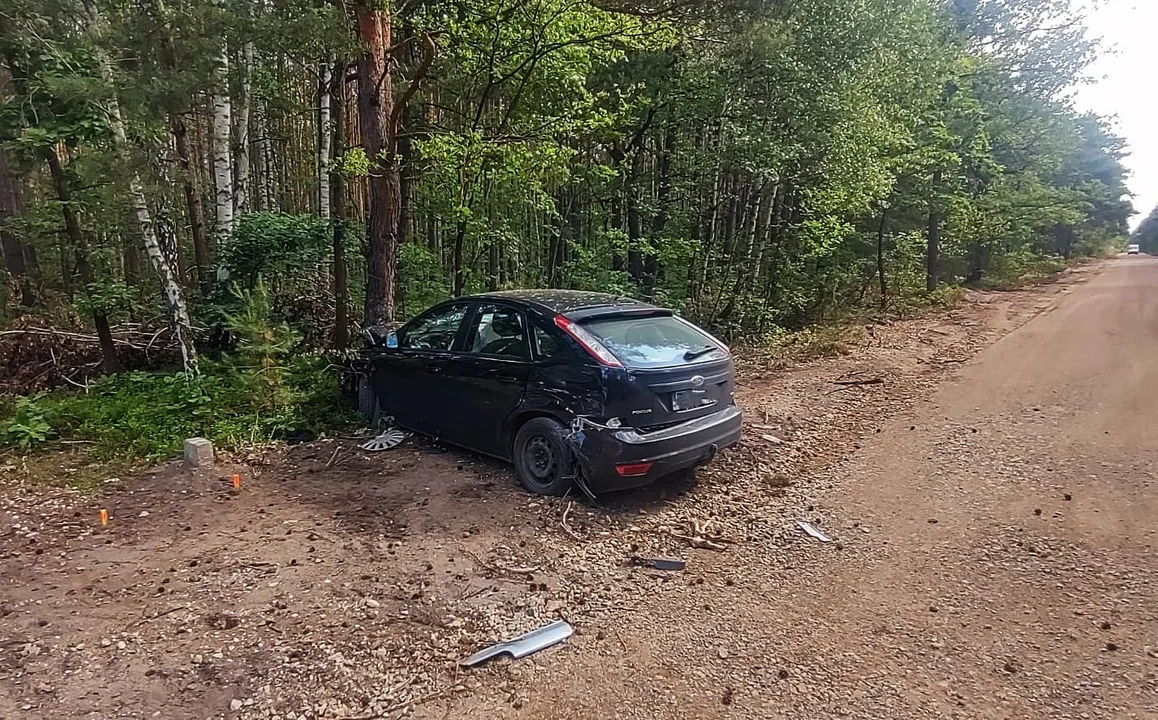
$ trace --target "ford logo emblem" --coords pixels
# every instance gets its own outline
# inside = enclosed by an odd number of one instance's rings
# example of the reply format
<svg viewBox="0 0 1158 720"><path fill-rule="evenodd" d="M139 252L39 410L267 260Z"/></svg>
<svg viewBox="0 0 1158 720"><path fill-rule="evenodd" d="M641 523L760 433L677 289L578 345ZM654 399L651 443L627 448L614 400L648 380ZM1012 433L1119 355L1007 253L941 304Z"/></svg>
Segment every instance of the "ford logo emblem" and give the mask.
<svg viewBox="0 0 1158 720"><path fill-rule="evenodd" d="M698 375L691 378L691 384L695 387L701 387L704 385L705 379L703 376Z"/></svg>

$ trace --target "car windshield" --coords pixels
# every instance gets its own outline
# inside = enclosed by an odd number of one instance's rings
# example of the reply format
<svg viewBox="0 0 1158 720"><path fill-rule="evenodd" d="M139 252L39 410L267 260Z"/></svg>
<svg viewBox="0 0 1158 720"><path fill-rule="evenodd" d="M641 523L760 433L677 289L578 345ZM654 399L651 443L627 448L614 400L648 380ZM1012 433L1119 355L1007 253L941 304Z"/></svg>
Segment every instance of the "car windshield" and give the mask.
<svg viewBox="0 0 1158 720"><path fill-rule="evenodd" d="M597 337L627 367L640 368L666 367L708 360L717 360L726 353L713 338L686 321L672 316L654 316L642 318L612 318L585 323L584 327Z"/></svg>

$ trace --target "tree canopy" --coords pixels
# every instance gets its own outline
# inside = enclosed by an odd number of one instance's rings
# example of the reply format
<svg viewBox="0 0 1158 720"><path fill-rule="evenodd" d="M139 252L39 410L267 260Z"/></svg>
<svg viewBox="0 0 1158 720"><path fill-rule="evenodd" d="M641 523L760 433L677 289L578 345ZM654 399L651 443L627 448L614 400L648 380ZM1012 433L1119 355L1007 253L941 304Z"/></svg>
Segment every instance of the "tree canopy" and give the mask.
<svg viewBox="0 0 1158 720"><path fill-rule="evenodd" d="M116 324L164 317L204 342L237 293L263 284L271 310L313 346L346 346L351 324L399 321L444 296L505 287L554 286L628 293L665 303L730 338L752 338L862 306L892 308L948 283L1001 281L1055 259L1097 254L1123 242L1131 209L1123 166L1124 144L1103 118L1076 111L1069 97L1097 50L1068 0L743 0L654 4L643 0L421 0L388 4L359 0L13 0L0 14L0 237L8 276L0 320L38 312L94 326L114 371Z"/></svg>

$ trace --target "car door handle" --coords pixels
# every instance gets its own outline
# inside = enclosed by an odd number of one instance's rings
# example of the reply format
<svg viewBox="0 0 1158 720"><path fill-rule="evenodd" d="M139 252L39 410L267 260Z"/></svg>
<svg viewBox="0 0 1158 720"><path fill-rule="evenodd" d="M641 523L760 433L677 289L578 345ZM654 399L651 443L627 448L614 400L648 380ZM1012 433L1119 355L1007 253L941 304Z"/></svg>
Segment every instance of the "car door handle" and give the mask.
<svg viewBox="0 0 1158 720"><path fill-rule="evenodd" d="M438 364L429 366L429 371L432 373L443 373L443 366Z"/></svg>

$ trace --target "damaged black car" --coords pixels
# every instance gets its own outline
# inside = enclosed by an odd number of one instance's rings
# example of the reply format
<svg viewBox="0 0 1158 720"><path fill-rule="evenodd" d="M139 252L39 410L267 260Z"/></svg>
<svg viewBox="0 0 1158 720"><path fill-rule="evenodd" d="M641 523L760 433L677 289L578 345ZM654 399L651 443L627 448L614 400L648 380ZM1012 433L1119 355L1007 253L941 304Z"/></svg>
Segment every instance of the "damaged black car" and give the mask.
<svg viewBox="0 0 1158 720"><path fill-rule="evenodd" d="M513 463L520 482L530 493L564 495L576 484L591 494L640 486L710 461L718 451L739 441L742 415L734 399L734 364L726 345L667 309L608 294L557 290L502 291L439 303L392 333L370 332L364 353L372 389L381 410L403 428Z"/></svg>

